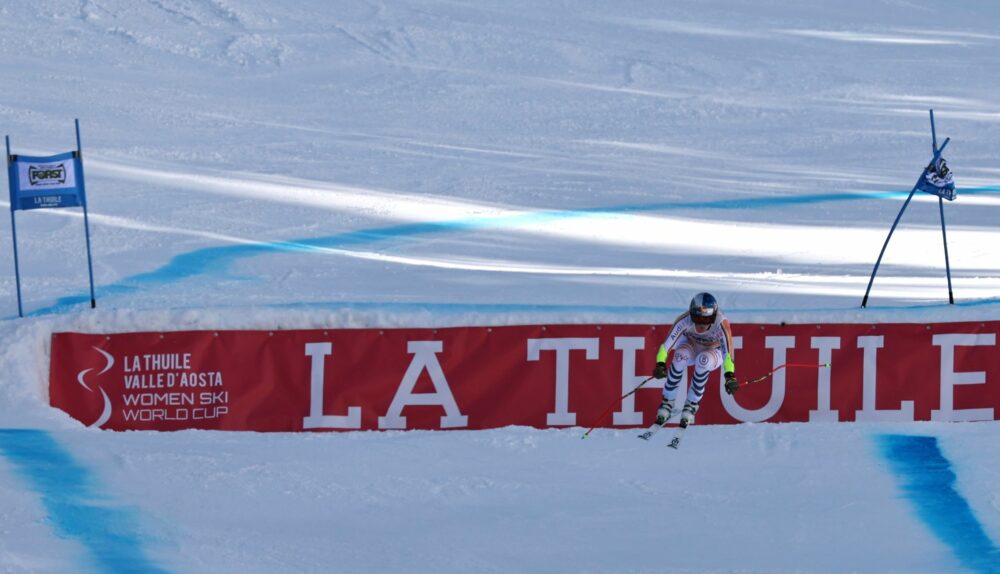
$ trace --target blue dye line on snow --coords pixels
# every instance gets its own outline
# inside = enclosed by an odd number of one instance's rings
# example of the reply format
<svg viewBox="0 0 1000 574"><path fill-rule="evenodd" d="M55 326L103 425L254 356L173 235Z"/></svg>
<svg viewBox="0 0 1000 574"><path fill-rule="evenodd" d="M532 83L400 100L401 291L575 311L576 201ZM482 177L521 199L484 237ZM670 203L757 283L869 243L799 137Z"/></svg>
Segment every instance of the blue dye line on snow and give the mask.
<svg viewBox="0 0 1000 574"><path fill-rule="evenodd" d="M515 313L535 314L542 313L558 313L564 315L594 313L607 313L619 316L634 314L674 316L679 312L679 307L675 306L598 305L578 304L535 304L473 303L411 302L332 300L334 301L317 301L257 304L256 307L272 309L301 309L310 310L327 309L333 311L348 309L364 311L377 311L403 313L423 313L446 314L477 313L509 315ZM923 309L939 308L948 303L937 303L924 305L902 306L880 306L879 311L905 310L909 311ZM1000 304L1000 297L982 300L956 302L952 307L973 307ZM740 308L743 313L754 313L773 312L774 308ZM813 311L843 312L842 308L812 308Z"/></svg>
<svg viewBox="0 0 1000 574"><path fill-rule="evenodd" d="M509 314L514 313L542 313L547 312L570 313L590 313L613 312L617 314L677 314L677 307L589 305L555 304L497 304L463 303L403 302L333 301L331 302L306 302L269 304L265 307L279 309L315 309L320 308L366 310L392 310L398 312L424 312L467 313L476 312Z"/></svg>
<svg viewBox="0 0 1000 574"><path fill-rule="evenodd" d="M935 536L948 546L963 566L974 573L1000 573L1000 549L991 541L966 500L955 489L956 475L950 463L941 452L936 437L900 435L883 435L878 438L883 455L888 461L892 470L899 478L904 496L915 506L918 515Z"/></svg>
<svg viewBox="0 0 1000 574"><path fill-rule="evenodd" d="M111 295L132 293L146 287L158 286L212 273L225 273L238 260L276 252L307 252L325 249L339 249L424 235L470 231L514 228L527 225L536 225L570 219L651 212L695 209L700 210L746 210L805 204L904 197L910 193L901 191L852 192L693 202L666 202L580 209L543 211L509 216L468 218L447 221L406 224L354 231L325 237L247 245L220 246L196 250L176 256L165 265L153 271L128 277L118 282L97 288L96 293L98 299ZM90 302L89 294L78 294L58 299L53 305L28 312L29 317L61 312L73 306ZM1000 186L959 189L962 195L988 194L1000 192Z"/></svg>
<svg viewBox="0 0 1000 574"><path fill-rule="evenodd" d="M40 496L49 518L58 535L78 541L88 550L93 562L90 567L81 569L105 573L135 573L166 574L166 571L148 559L144 552L145 539L137 533L138 514L133 510L113 505L113 499L104 494L95 476L77 461L45 431L27 429L0 429L0 452L12 465L16 471Z"/></svg>

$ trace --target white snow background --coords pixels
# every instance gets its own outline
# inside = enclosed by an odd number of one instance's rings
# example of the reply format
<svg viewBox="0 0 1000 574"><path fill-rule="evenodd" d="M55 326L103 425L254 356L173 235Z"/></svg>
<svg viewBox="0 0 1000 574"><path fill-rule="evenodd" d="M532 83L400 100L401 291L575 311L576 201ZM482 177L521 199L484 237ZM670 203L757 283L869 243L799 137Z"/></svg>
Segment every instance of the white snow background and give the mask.
<svg viewBox="0 0 1000 574"><path fill-rule="evenodd" d="M89 430L47 405L48 345L52 331L107 332L228 328L382 327L614 322L668 324L698 290L714 292L734 322L906 322L1000 320L1000 11L983 1L743 1L303 0L6 0L0 3L0 127L18 154L47 155L75 149L74 118L81 119L98 308L90 310L81 209L16 213L25 318L18 318L10 225L0 235L0 429L0 461L0 572L154 572L182 573L473 572L1000 572L1000 462L997 423L767 424L692 427L678 452L634 439L634 430L600 429L581 442L582 429L272 434L202 432L116 433ZM955 306L948 305L938 199L921 193L910 204L885 254L867 309L859 309L869 275L891 224L931 152L929 108L958 183L959 198L945 207ZM886 453L920 436L916 470L903 468Z"/></svg>

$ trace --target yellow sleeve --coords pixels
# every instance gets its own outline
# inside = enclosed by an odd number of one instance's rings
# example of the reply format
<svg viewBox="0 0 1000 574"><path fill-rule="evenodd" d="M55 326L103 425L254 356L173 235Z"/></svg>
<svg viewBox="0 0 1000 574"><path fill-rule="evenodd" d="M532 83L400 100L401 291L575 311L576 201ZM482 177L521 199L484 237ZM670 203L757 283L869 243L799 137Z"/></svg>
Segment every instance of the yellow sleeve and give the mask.
<svg viewBox="0 0 1000 574"><path fill-rule="evenodd" d="M662 362L666 362L667 356L668 356L668 352L665 345L661 344L659 350L657 354L656 361L657 363Z"/></svg>
<svg viewBox="0 0 1000 574"><path fill-rule="evenodd" d="M726 339L725 341L726 353L724 361L724 372L735 372L735 366L733 357L734 353L732 338L732 327L728 320L724 320L723 327Z"/></svg>

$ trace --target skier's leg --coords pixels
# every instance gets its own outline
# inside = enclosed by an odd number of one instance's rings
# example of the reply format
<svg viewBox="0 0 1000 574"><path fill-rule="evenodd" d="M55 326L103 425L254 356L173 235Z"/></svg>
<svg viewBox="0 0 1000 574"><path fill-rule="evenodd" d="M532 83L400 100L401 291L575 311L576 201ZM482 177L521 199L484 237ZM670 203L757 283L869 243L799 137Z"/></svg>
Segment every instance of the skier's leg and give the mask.
<svg viewBox="0 0 1000 574"><path fill-rule="evenodd" d="M719 368L723 361L721 349L716 348L700 349L694 361L695 365L693 378L687 394L687 398L681 416L683 426L693 424L695 415L700 405L701 400L704 394L710 374Z"/></svg>
<svg viewBox="0 0 1000 574"><path fill-rule="evenodd" d="M663 398L657 413L656 423L662 425L669 419L673 411L678 388L685 370L690 364L694 355L692 347L683 337L674 347L673 356L663 390Z"/></svg>

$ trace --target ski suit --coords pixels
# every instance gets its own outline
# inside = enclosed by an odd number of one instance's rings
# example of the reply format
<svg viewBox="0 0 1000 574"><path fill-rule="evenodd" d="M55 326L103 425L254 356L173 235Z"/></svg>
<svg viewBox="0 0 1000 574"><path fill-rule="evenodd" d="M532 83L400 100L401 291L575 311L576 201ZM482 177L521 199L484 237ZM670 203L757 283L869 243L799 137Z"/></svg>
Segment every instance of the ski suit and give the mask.
<svg viewBox="0 0 1000 574"><path fill-rule="evenodd" d="M705 331L699 332L689 313L685 312L676 319L667 338L661 346L657 355L657 362L666 362L668 352L672 347L674 352L663 391L663 397L671 400L675 399L682 376L688 366L695 365L694 373L687 395L687 402L697 406L705 391L709 375L722 365L727 373L735 371L731 324L723 313L718 311L714 321Z"/></svg>

